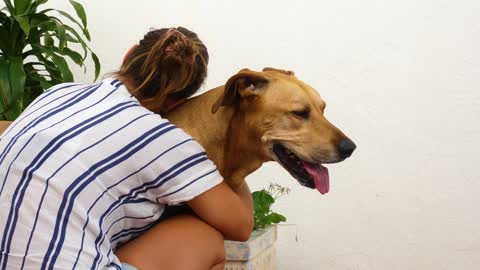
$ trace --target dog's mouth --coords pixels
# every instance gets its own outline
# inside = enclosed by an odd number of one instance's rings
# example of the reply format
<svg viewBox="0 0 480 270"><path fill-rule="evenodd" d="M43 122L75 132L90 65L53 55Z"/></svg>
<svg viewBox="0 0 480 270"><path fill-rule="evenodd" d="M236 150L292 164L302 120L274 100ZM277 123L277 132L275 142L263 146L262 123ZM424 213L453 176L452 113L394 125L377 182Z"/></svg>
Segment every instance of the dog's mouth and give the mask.
<svg viewBox="0 0 480 270"><path fill-rule="evenodd" d="M327 168L318 163L312 163L301 159L297 156L291 151L279 143L273 143L273 151L277 158L277 160L299 183L304 186L311 188L315 188L322 194L326 194L329 190L329 176Z"/></svg>

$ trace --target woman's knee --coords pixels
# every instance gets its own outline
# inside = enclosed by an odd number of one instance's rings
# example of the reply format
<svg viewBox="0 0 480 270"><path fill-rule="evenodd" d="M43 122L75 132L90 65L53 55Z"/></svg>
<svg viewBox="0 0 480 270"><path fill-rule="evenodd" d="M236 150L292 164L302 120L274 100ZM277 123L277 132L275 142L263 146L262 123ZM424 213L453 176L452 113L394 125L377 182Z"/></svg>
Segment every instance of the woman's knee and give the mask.
<svg viewBox="0 0 480 270"><path fill-rule="evenodd" d="M192 234L190 238L196 239L195 241L195 245L191 247L193 252L200 249L204 249L208 250L208 254L210 254L211 258L214 263L213 265L223 263L226 259L226 254L224 244L224 236L216 229L197 217L189 215L185 215L178 218L184 219L185 224L189 224L193 225Z"/></svg>
<svg viewBox="0 0 480 270"><path fill-rule="evenodd" d="M121 261L129 263L143 269L154 269L161 266L167 269L209 269L219 265L223 265L226 258L223 235L217 230L197 217L189 215L182 215L170 218L160 223L141 236L127 244L116 252Z"/></svg>
<svg viewBox="0 0 480 270"><path fill-rule="evenodd" d="M220 264L224 264L226 260L226 253L224 243L224 238L222 234L218 231L212 227L212 229L216 231L215 233L216 237L214 242L212 242L212 247L216 256L213 261L214 261L214 265Z"/></svg>

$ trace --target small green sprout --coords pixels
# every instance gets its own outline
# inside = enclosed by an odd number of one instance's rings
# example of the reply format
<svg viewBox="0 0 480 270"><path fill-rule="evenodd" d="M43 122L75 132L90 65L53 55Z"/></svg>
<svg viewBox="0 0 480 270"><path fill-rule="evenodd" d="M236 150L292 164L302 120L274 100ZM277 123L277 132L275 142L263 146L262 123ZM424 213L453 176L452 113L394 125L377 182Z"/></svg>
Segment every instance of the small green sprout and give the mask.
<svg viewBox="0 0 480 270"><path fill-rule="evenodd" d="M254 206L254 230L260 228L264 228L269 225L273 224L277 224L286 221L286 217L278 213L272 211L271 208L273 204L276 200L290 192L290 189L276 184L271 183L268 187L269 188L258 191L253 192L252 194Z"/></svg>

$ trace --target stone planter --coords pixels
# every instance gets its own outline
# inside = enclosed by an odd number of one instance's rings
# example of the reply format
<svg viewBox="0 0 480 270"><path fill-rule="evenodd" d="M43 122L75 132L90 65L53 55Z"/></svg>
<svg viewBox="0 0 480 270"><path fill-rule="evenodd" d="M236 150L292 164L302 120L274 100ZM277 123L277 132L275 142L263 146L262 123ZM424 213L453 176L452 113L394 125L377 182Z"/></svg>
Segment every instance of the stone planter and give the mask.
<svg viewBox="0 0 480 270"><path fill-rule="evenodd" d="M225 268L225 270L275 270L277 265L276 260L276 255L275 244L277 237L277 226L271 226L264 229L259 229L253 232L250 238L247 242L225 241L225 245L227 261Z"/></svg>

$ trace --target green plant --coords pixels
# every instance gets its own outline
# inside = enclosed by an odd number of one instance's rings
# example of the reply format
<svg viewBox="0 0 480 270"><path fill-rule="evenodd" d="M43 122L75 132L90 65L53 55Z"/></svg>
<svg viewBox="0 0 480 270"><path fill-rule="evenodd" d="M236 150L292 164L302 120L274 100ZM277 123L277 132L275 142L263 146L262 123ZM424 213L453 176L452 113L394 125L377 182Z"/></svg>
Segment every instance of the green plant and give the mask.
<svg viewBox="0 0 480 270"><path fill-rule="evenodd" d="M286 221L286 217L278 213L272 211L271 208L277 199L289 193L290 189L281 186L277 184L270 184L268 188L258 191L253 192L252 195L254 207L254 230L260 228L264 228L269 225L273 224L277 224Z"/></svg>
<svg viewBox="0 0 480 270"><path fill-rule="evenodd" d="M69 0L80 21L70 15L66 11L50 8L39 10L39 8L49 0L13 0L4 0L5 7L0 8L0 120L13 120L39 95L45 90L56 84L73 81L74 77L65 58L70 59L85 70L84 62L89 53L95 65L95 79L97 79L100 71L100 65L99 60L86 43L84 38L90 41L90 35L87 28L87 19L85 11L82 5L75 1ZM71 45L77 50L81 50L81 54L74 50ZM68 19L69 24L62 22ZM79 28L81 35L77 32Z"/></svg>

